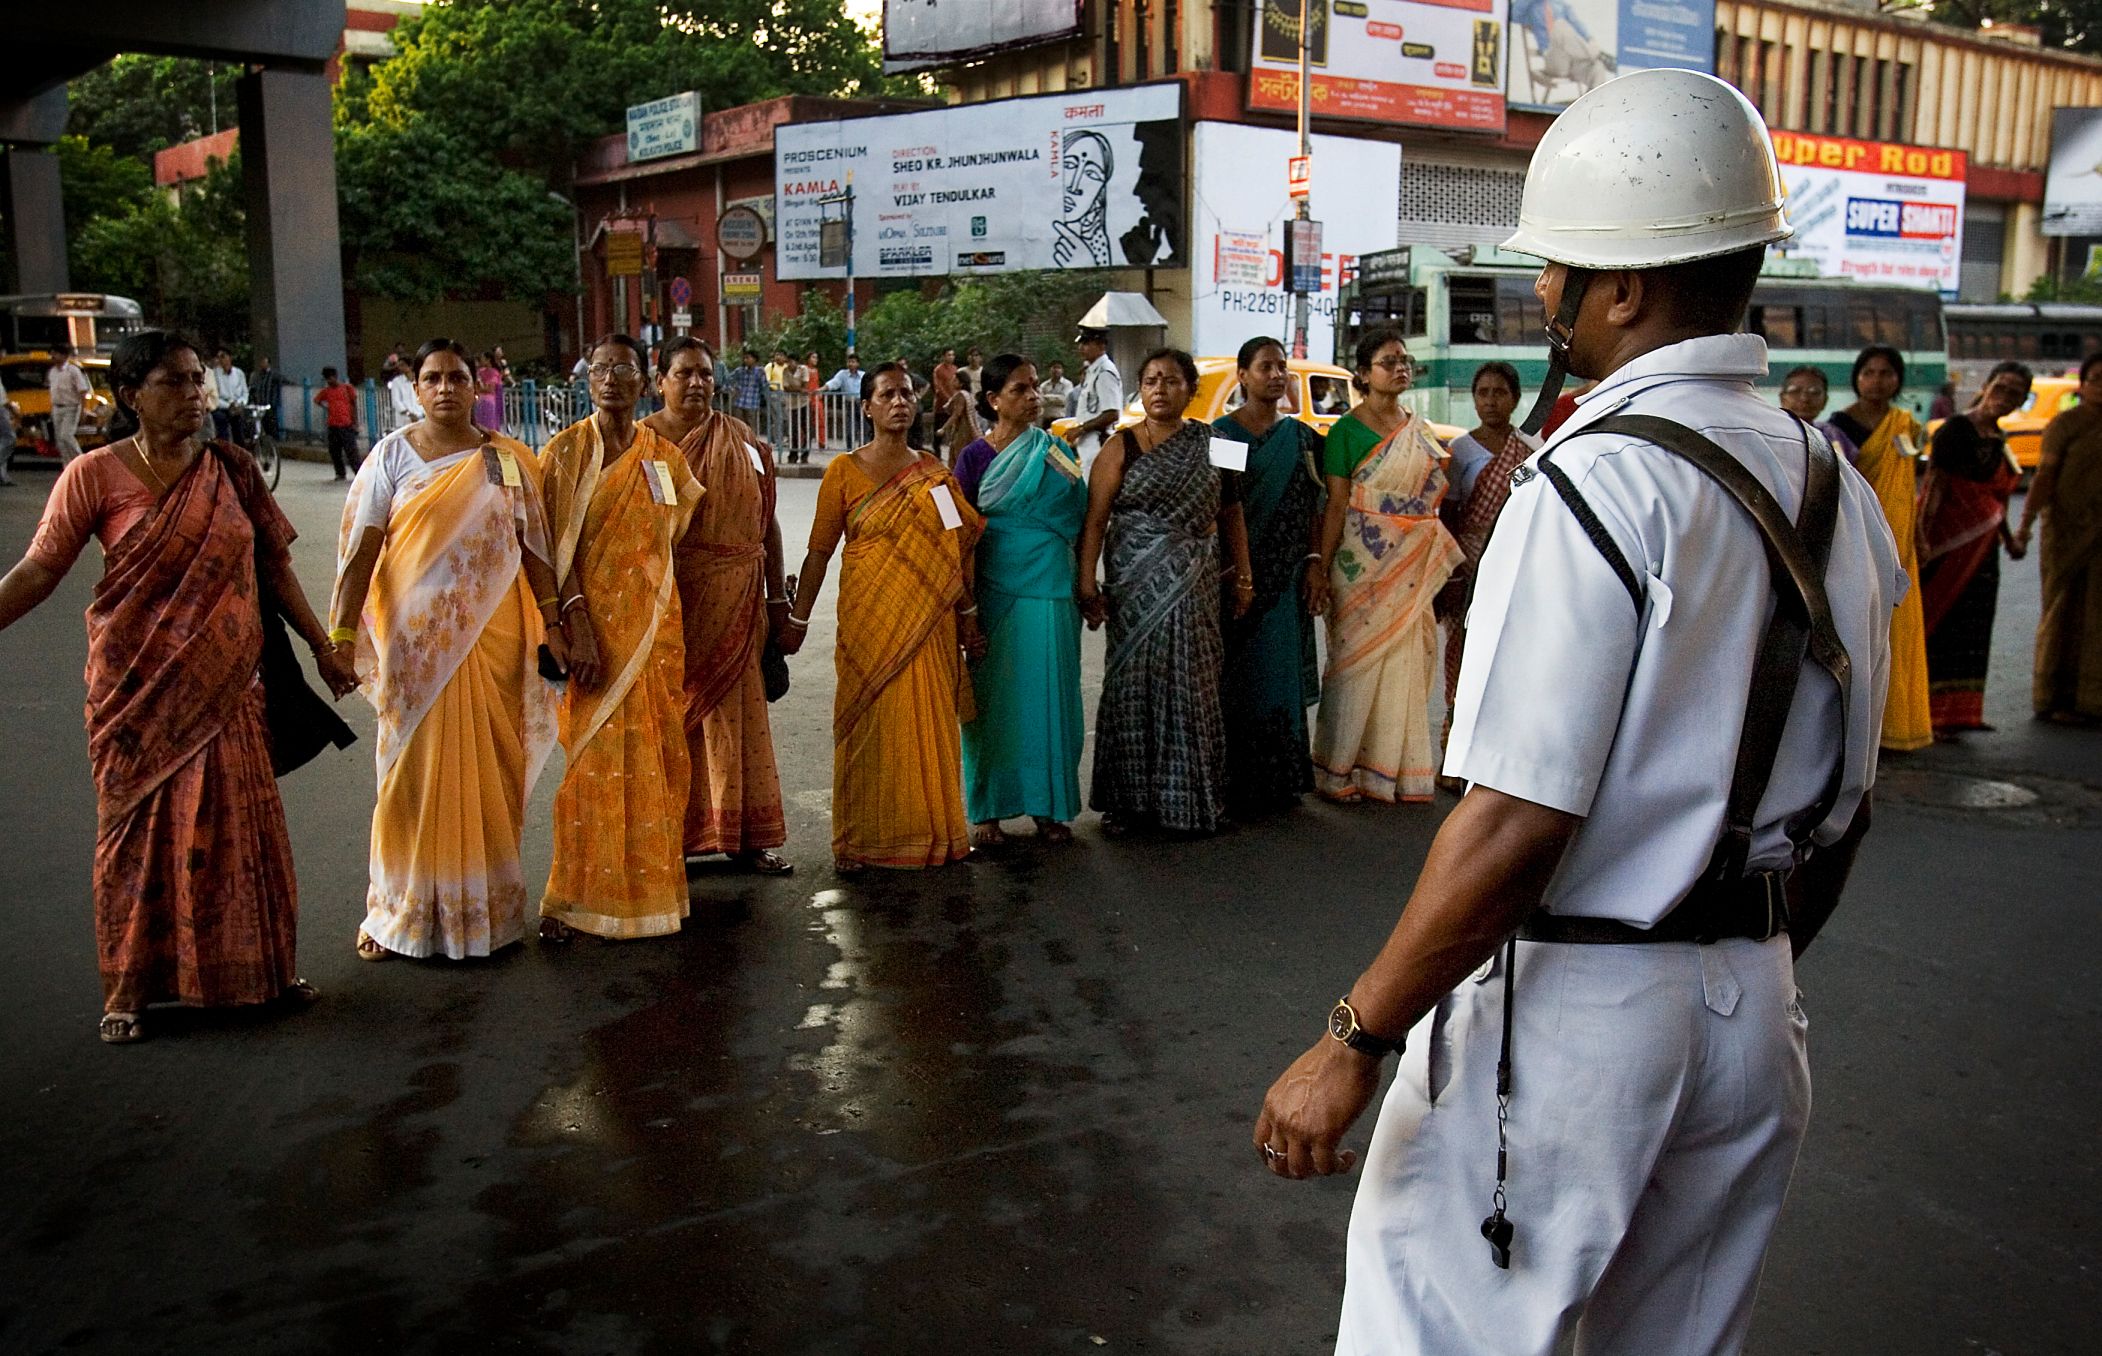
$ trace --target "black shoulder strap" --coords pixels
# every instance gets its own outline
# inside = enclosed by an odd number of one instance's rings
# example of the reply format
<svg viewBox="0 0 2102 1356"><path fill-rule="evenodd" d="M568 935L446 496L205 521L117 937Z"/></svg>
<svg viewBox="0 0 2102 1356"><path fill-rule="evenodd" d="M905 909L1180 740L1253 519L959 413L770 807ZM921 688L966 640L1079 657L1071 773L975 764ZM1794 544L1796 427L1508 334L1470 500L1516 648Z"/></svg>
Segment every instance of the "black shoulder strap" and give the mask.
<svg viewBox="0 0 2102 1356"><path fill-rule="evenodd" d="M1551 462L1553 448L1541 453L1537 461L1538 468L1567 506L1590 541L1614 571L1629 595L1639 621L1644 605L1644 592L1641 579L1588 502L1563 470Z"/></svg>
<svg viewBox="0 0 2102 1356"><path fill-rule="evenodd" d="M1840 692L1841 739L1834 767L1817 801L1789 822L1788 833L1799 854L1836 802L1844 768L1851 662L1834 623L1824 581L1836 521L1839 480L1838 460L1827 443L1802 425L1807 466L1803 505L1793 525L1776 499L1741 463L1705 436L1679 423L1655 416L1628 414L1607 417L1579 431L1617 433L1643 439L1682 457L1725 488L1761 530L1776 598L1775 612L1763 635L1753 669L1745 720L1725 814L1724 832L1709 870L1712 877L1728 880L1742 875L1750 852L1757 811L1770 779L1806 654L1830 675Z"/></svg>

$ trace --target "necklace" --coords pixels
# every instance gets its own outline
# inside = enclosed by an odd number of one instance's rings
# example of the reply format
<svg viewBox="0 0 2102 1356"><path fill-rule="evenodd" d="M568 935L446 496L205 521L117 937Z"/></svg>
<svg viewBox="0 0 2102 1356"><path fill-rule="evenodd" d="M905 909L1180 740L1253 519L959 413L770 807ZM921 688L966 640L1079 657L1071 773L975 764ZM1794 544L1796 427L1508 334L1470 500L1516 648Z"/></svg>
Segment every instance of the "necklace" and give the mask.
<svg viewBox="0 0 2102 1356"><path fill-rule="evenodd" d="M153 465L150 454L137 435L133 435L129 440L135 455L159 488L159 493L164 496L171 486L159 473Z"/></svg>

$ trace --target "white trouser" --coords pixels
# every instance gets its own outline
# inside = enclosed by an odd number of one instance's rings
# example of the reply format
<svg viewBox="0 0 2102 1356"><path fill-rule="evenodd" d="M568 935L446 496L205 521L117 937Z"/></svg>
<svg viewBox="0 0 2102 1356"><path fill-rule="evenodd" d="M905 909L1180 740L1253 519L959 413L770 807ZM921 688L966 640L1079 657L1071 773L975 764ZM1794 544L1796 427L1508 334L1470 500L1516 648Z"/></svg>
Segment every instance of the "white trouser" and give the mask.
<svg viewBox="0 0 2102 1356"><path fill-rule="evenodd" d="M53 439L63 464L81 455L82 451L75 435L82 415L82 406L53 403L51 410L53 429Z"/></svg>
<svg viewBox="0 0 2102 1356"><path fill-rule="evenodd" d="M1414 1029L1366 1154L1350 1227L1338 1356L1550 1356L1573 1322L1577 1356L1695 1356L1740 1350L1759 1274L1807 1123L1810 1101L1805 1021L1797 1000L1788 941L1598 945L1518 943L1506 1214L1516 1229L1510 1270L1496 1268L1479 1228L1491 1209L1496 1149L1495 1077L1503 1018L1501 953L1493 974L1465 982Z"/></svg>

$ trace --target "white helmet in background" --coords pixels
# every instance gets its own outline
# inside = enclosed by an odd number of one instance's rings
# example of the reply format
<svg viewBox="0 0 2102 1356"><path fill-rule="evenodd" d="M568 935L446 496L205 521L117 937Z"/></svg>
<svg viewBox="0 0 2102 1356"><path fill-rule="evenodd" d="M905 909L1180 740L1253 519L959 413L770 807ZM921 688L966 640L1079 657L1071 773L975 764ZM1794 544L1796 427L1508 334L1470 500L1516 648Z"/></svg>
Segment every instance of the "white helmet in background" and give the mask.
<svg viewBox="0 0 2102 1356"><path fill-rule="evenodd" d="M1611 270L1660 267L1724 255L1792 236L1784 207L1785 193L1767 126L1745 95L1719 78L1690 70L1653 69L1621 75L1582 95L1555 119L1534 152L1527 174L1518 228L1504 247L1576 268Z"/></svg>

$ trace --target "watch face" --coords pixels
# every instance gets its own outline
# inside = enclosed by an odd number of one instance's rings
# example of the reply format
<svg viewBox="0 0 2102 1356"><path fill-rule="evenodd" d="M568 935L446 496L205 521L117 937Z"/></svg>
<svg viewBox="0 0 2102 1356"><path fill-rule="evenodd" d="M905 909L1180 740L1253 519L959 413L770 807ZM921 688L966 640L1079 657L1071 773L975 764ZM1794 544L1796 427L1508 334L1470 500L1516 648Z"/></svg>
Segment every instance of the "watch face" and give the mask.
<svg viewBox="0 0 2102 1356"><path fill-rule="evenodd" d="M1356 1029L1354 1014L1347 1004L1339 1003L1331 1012L1329 1023L1331 1033L1336 1039L1347 1042Z"/></svg>

